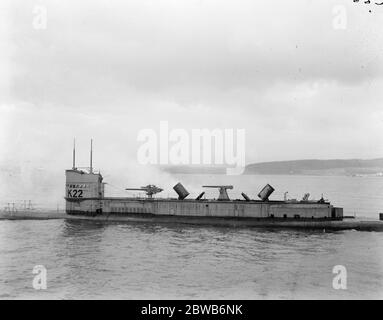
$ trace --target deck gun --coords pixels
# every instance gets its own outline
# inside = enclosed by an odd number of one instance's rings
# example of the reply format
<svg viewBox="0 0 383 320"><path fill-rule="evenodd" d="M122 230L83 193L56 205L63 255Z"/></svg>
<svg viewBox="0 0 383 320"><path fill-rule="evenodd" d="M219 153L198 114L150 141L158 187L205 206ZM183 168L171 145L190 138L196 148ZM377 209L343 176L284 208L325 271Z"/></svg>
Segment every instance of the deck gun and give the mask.
<svg viewBox="0 0 383 320"><path fill-rule="evenodd" d="M147 193L145 194L149 197L147 198L153 198L153 195L159 193L163 191L164 190L154 185L149 185L139 188L127 188L124 190L133 191L142 191Z"/></svg>
<svg viewBox="0 0 383 320"><path fill-rule="evenodd" d="M219 195L218 200L221 201L226 201L230 200L230 199L227 192L228 189L233 189L233 186L231 185L221 185L217 186L203 186L203 188L218 188L219 190Z"/></svg>

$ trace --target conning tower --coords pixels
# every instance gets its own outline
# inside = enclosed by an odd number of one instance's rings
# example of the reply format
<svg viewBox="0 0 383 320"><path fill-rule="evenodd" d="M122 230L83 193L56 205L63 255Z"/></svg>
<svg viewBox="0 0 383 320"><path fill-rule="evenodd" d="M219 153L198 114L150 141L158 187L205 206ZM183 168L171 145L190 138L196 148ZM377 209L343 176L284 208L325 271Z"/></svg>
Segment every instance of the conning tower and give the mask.
<svg viewBox="0 0 383 320"><path fill-rule="evenodd" d="M104 197L104 187L102 174L94 172L92 162L93 143L91 139L90 162L90 167L82 168L77 168L75 160L75 141L73 147L73 168L65 171L66 177L66 188L65 192L66 206L66 210L67 214L92 212L101 213L102 211L102 200Z"/></svg>

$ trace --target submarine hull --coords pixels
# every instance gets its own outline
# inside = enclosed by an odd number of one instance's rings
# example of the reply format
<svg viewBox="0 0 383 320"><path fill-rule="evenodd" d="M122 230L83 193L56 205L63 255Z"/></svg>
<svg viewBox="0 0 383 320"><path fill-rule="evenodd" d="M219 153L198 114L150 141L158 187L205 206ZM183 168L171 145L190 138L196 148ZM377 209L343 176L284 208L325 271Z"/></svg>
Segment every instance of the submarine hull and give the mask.
<svg viewBox="0 0 383 320"><path fill-rule="evenodd" d="M279 219L283 222L293 219L296 220L302 219L321 220L325 219L334 220L339 220L343 218L343 212L342 208L337 208L328 203L306 202L299 202L293 203L281 201L254 201L232 200L227 201L207 200L188 200L166 199L145 199L123 198L84 198L80 199L66 198L66 213L75 215L81 214L85 215L96 216L101 214L122 216L134 214L146 218L152 216L191 217L225 218L248 219Z"/></svg>
<svg viewBox="0 0 383 320"><path fill-rule="evenodd" d="M13 213L5 212L0 212L0 220L46 220L50 219L75 220L86 220L104 222L144 223L174 225L180 224L185 225L208 226L242 228L292 229L305 230L331 230L335 231L342 230L375 231L383 232L383 221L375 220L369 220L363 221L356 219L345 219L341 220L319 219L315 220L307 219L293 219L267 218L241 218L209 217L156 215L148 214L123 214L117 213L109 214L103 213L99 214L78 212L75 214L60 213L51 211L45 212L17 212Z"/></svg>
<svg viewBox="0 0 383 320"><path fill-rule="evenodd" d="M383 221L373 220L362 221L357 219L345 219L341 220L319 219L315 220L309 219L291 219L269 218L250 218L216 217L180 216L159 215L145 214L122 214L118 213L108 214L100 214L96 215L79 213L75 215L68 215L66 219L74 219L110 222L145 223L153 224L180 225L210 226L219 227L242 228L288 229L338 231L343 230L372 231L383 232Z"/></svg>

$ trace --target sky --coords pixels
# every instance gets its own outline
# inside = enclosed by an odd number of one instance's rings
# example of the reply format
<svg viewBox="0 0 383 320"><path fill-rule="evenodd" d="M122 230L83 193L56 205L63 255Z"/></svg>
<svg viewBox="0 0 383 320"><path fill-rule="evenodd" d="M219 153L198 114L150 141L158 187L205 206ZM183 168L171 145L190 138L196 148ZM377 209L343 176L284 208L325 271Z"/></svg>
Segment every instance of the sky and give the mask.
<svg viewBox="0 0 383 320"><path fill-rule="evenodd" d="M130 178L137 170L138 133L143 129L159 130L160 121L167 121L172 129L246 129L246 163L280 160L383 157L383 35L382 31L383 5L355 3L351 0L293 0L287 1L251 0L128 0L36 1L4 0L0 6L0 160L1 166L20 165L47 170L58 176L71 166L73 136L77 139L78 165L88 166L89 139L94 138L94 165L110 173L124 171ZM146 168L140 171L144 177L159 174Z"/></svg>

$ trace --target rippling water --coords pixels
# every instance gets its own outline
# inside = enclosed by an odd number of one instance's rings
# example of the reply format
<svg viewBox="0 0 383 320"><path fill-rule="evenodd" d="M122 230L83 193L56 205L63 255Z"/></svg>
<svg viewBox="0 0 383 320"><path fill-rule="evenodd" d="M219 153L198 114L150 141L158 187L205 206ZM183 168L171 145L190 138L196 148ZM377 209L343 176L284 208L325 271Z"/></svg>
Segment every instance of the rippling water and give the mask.
<svg viewBox="0 0 383 320"><path fill-rule="evenodd" d="M87 298L96 299L106 298L125 299L141 298L156 299L170 298L181 299L202 299L225 298L229 299L312 298L383 298L383 233L350 231L335 232L259 229L239 229L169 225L114 223L104 223L89 221L48 220L44 221L0 221L0 299L83 299ZM32 270L35 265L45 265L48 273L48 290L34 290L32 286L33 277ZM347 290L335 290L331 284L335 275L331 272L336 264L347 268ZM368 197L370 189L352 185L338 192L338 198L349 199ZM380 203L376 200L372 202L362 202L363 212L372 212ZM328 186L329 191L337 189L332 185ZM373 180L379 185L383 180ZM372 197L378 197L377 193L372 193ZM356 189L359 193L351 195ZM351 181L361 182L357 178ZM328 183L322 180L320 185Z"/></svg>
<svg viewBox="0 0 383 320"><path fill-rule="evenodd" d="M48 221L1 221L0 226L1 251L0 270L1 277L0 284L1 298L61 298L65 299L100 298L241 298L245 299L260 298L383 298L383 263L382 259L383 233L375 233L351 231L330 233L275 230L210 228L175 226L157 226L142 224L123 224L52 220ZM346 266L348 273L348 289L343 291L334 290L332 286L332 268L338 264ZM48 271L48 290L35 291L32 287L32 270L35 265L44 265Z"/></svg>

